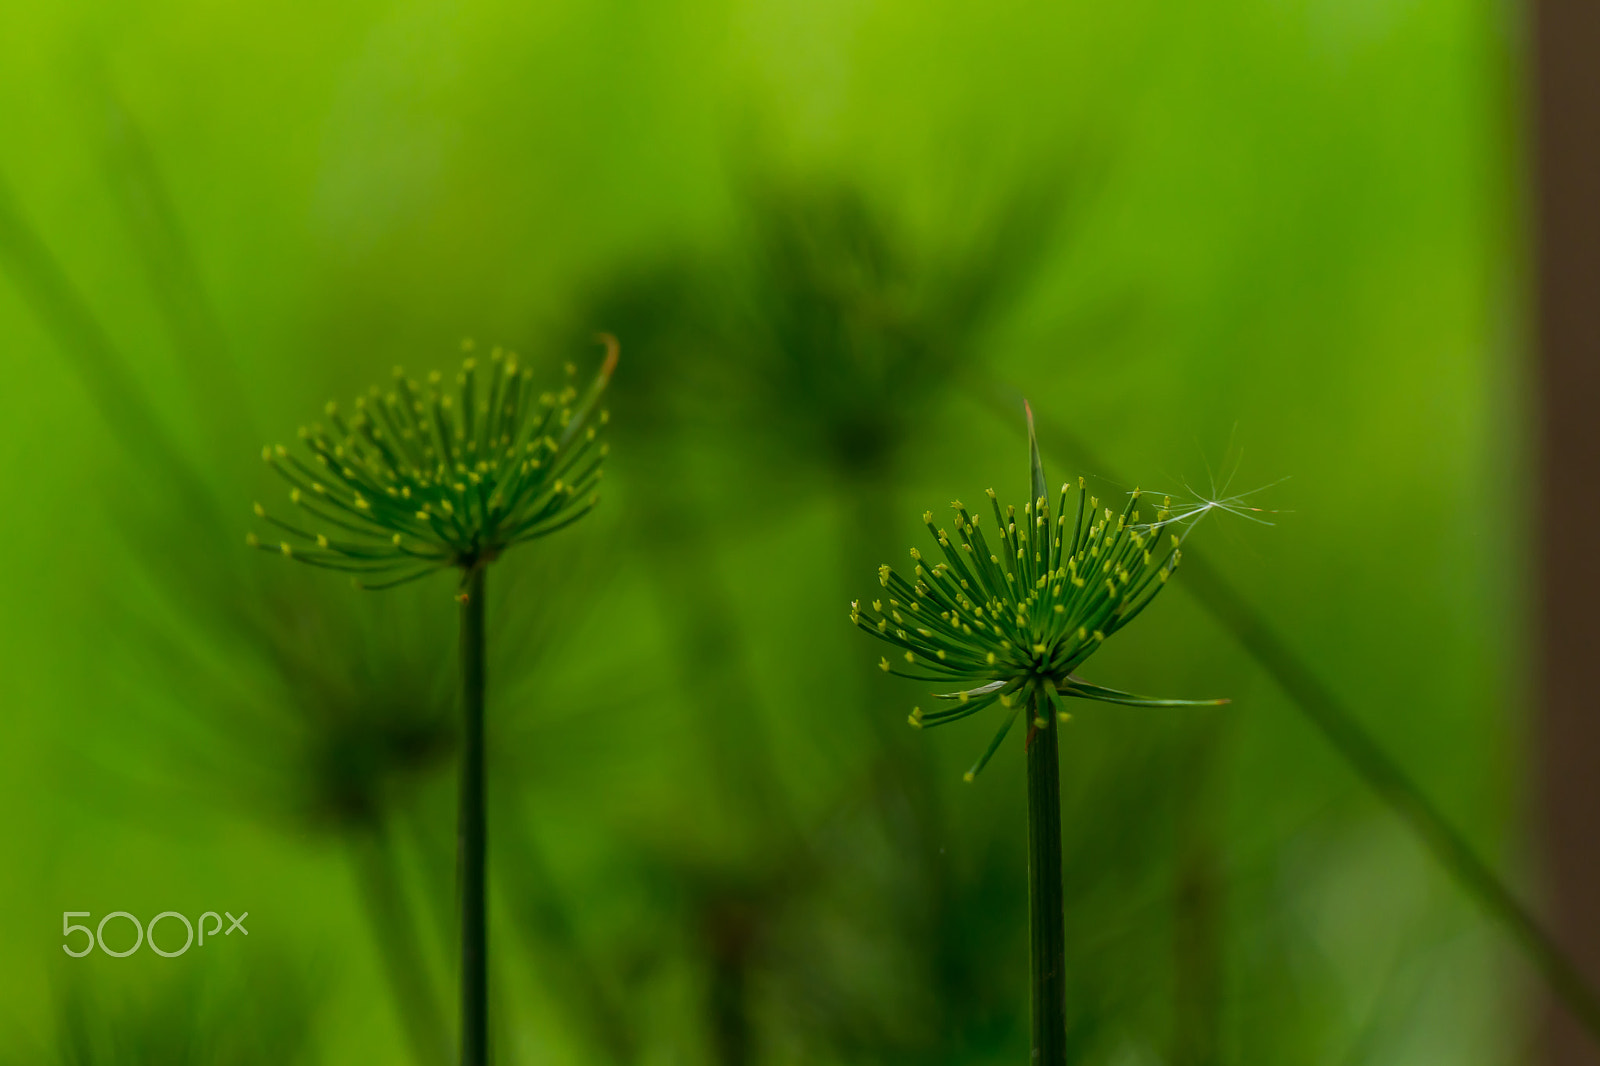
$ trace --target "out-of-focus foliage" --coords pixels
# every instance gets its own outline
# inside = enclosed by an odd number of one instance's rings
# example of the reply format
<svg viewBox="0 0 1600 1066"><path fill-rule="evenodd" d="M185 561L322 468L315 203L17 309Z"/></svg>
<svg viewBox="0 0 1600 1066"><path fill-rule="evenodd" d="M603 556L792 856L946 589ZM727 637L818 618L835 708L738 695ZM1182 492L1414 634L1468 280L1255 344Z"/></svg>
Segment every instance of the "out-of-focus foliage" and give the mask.
<svg viewBox="0 0 1600 1066"><path fill-rule="evenodd" d="M454 611L448 574L378 594L247 551L251 501L276 492L258 450L397 365L443 366L468 334L546 371L591 357L596 329L620 336L604 497L593 519L508 557L491 597L491 865L499 1046L507 1063L983 1063L1017 1061L1026 1045L1024 815L1019 739L971 786L960 779L993 724L913 734L903 716L922 688L882 677L846 608L925 535L915 517L986 489L1023 496L1020 395L1095 455L1046 454L1049 469L1179 497L1290 479L1259 499L1276 526L1208 518L1191 542L1250 595L1482 850L1513 865L1518 654L1516 355L1519 318L1506 12L1490 3L1145 5L463 4L214 5L12 5L0 13L0 413L9 572L0 592L0 807L8 824L0 892L0 1042L78 1063L174 1061L229 1007L208 956L69 959L58 953L59 912L251 910L251 936L206 945L241 960L288 957L295 977L256 986L257 1025L286 1042L270 1061L429 1061L451 1024ZM1503 1062L1521 1032L1503 944L1233 643L1179 590L1096 657L1096 681L1137 691L1228 694L1229 708L1150 711L1086 705L1062 736L1071 1042L1082 1063Z"/></svg>
<svg viewBox="0 0 1600 1066"><path fill-rule="evenodd" d="M314 994L281 963L259 961L243 971L201 966L190 967L184 972L158 975L145 968L146 984L136 992L95 988L81 973L61 990L57 1017L47 1042L35 1048L8 1047L5 1062L74 1066L304 1066L317 1062L312 1026Z"/></svg>

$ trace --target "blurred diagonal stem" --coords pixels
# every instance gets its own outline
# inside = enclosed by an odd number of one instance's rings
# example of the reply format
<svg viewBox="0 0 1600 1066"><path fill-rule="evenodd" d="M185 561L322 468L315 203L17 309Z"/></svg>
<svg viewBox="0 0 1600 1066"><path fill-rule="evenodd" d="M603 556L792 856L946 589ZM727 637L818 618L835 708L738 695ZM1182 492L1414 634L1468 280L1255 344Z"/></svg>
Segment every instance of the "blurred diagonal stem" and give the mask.
<svg viewBox="0 0 1600 1066"><path fill-rule="evenodd" d="M488 1060L487 1039L486 832L484 750L485 654L484 627L485 566L479 562L470 569L461 601L460 637L463 731L459 825L460 898L461 1066L485 1066Z"/></svg>
<svg viewBox="0 0 1600 1066"><path fill-rule="evenodd" d="M105 142L106 172L135 247L145 266L145 276L197 401L195 412L220 453L247 451L243 446L259 437L251 422L247 392L236 374L223 329L202 280L201 271L157 159L138 121L109 82L102 81L99 87L107 117Z"/></svg>
<svg viewBox="0 0 1600 1066"><path fill-rule="evenodd" d="M1027 785L1028 793L1031 1005L1031 1062L1040 1066L1065 1066L1065 942L1058 730L1053 711L1036 693L1030 711L1035 719L1027 734Z"/></svg>
<svg viewBox="0 0 1600 1066"><path fill-rule="evenodd" d="M1216 568L1192 552L1185 557L1183 585L1269 675L1362 780L1383 801L1413 830L1447 872L1509 935L1593 1039L1600 1046L1600 997L1549 933L1396 762L1382 748L1351 711L1277 632L1265 616L1246 600ZM1040 418L1036 429L1050 451L1073 455L1079 463L1105 471L1110 468L1071 432ZM1009 423L1014 391L992 386L984 391L990 410Z"/></svg>
<svg viewBox="0 0 1600 1066"><path fill-rule="evenodd" d="M117 355L111 341L87 303L46 244L17 207L5 178L0 174L0 269L10 276L21 296L59 343L62 352L75 363L83 384L120 443L153 467L166 471L183 503L201 515L220 524L213 501L182 457L180 449L152 410Z"/></svg>
<svg viewBox="0 0 1600 1066"><path fill-rule="evenodd" d="M385 971L402 1014L401 1022L410 1044L414 1061L421 1066L432 1066L448 1062L449 1036L436 999L436 989L430 985L426 960L418 937L415 917L407 900L388 826L380 818L369 840L359 843L356 850L357 871L374 935L385 961Z"/></svg>
<svg viewBox="0 0 1600 1066"><path fill-rule="evenodd" d="M1311 670L1293 653L1267 622L1212 566L1192 557L1186 560L1186 576L1199 601L1267 670L1327 740L1381 799L1414 830L1459 885L1477 900L1488 914L1506 929L1594 1039L1600 1045L1600 998L1548 932L1403 770Z"/></svg>
<svg viewBox="0 0 1600 1066"><path fill-rule="evenodd" d="M549 986L563 999L563 1011L584 1028L597 1061L617 1066L625 1066L638 1058L634 1018L620 998L614 997L601 970L579 939L571 906L555 889L556 879L549 869L516 795L497 788L496 814L499 896L509 902L509 917L525 943L528 959L545 961Z"/></svg>

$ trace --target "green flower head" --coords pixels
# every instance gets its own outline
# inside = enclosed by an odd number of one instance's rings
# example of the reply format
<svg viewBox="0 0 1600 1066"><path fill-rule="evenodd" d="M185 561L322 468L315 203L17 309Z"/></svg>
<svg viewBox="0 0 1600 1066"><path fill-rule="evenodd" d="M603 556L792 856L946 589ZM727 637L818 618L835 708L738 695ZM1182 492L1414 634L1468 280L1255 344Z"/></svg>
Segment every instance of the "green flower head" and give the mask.
<svg viewBox="0 0 1600 1066"><path fill-rule="evenodd" d="M1138 706L1195 706L1228 702L1155 699L1097 686L1075 676L1074 671L1158 596L1179 564L1181 538L1172 530L1180 519L1167 499L1148 522L1139 509L1141 493L1134 489L1120 513L1088 495L1084 481L1062 486L1054 513L1049 504L1030 411L1028 415L1034 499L1020 509L1001 506L993 489L988 491L994 519L992 538L984 533L982 516L954 501L954 533L935 525L932 511L923 518L939 549L939 561L930 560L914 547L909 578L885 564L879 571L884 597L850 604L852 623L896 649L878 664L886 672L918 680L956 684L959 689L935 696L949 705L932 713L914 708L909 721L918 728L960 721L998 703L1006 712L1004 724L966 778L970 781L988 763L1023 708L1032 708L1035 728L1049 725L1044 716L1051 707L1065 720L1064 698L1073 697Z"/></svg>
<svg viewBox="0 0 1600 1066"><path fill-rule="evenodd" d="M389 588L450 566L469 572L518 544L552 533L578 520L595 505L607 445L599 439L608 412L596 408L618 360L616 340L602 334L607 356L595 379L580 393L574 365L567 365L567 381L559 391L538 391L532 371L497 347L485 362L468 355L456 377L456 388L447 391L437 371L421 386L396 367L393 386L386 392L375 387L356 401L348 418L330 401L325 422L299 429L304 458L281 445L264 448L263 459L290 485L289 499L301 514L298 522L276 519L257 503L256 515L280 533L267 540L250 533L248 544L315 566L354 573L358 587Z"/></svg>

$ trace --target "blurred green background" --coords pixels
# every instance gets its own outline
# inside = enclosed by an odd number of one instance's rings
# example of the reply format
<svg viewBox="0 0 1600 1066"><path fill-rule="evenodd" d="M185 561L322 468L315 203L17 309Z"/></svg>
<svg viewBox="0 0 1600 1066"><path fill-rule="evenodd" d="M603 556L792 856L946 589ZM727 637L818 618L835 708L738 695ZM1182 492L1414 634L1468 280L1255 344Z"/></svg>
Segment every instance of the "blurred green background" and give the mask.
<svg viewBox="0 0 1600 1066"><path fill-rule="evenodd" d="M595 518L507 558L491 588L492 916L501 1063L1006 1063L1027 1053L1025 812L1020 742L964 785L993 721L916 734L904 722L924 687L885 678L845 610L954 498L1026 491L1022 395L1041 413L1050 476L1091 475L1101 491L1255 489L1272 525L1210 517L1190 542L1262 612L1477 847L1522 886L1523 384L1524 316L1515 9L1473 0L1206 4L475 3L7 4L0 12L0 401L7 577L0 585L0 1046L19 1063L443 1062L451 1030L454 593L449 576L381 594L244 549L252 500L278 498L258 450L390 373L452 367L466 335L547 368L596 363L595 329L621 338L605 499ZM1532 985L1506 942L1196 599L1180 571L1173 591L1085 670L1094 681L1159 694L1233 697L1217 712L1085 707L1063 737L1071 1044L1084 1064L1518 1062ZM248 930L173 958L61 955L60 912L250 911Z"/></svg>

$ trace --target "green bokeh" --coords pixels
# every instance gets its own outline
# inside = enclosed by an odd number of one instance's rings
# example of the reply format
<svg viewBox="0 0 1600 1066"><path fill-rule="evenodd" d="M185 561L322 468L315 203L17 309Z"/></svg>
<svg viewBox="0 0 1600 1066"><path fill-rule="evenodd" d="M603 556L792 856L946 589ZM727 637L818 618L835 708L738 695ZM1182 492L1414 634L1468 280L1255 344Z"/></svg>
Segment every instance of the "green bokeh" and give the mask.
<svg viewBox="0 0 1600 1066"><path fill-rule="evenodd" d="M88 987L100 1025L227 985L225 970L271 973L284 1034L304 1009L322 1062L405 1061L405 1035L360 882L366 836L308 802L297 756L318 722L258 735L239 707L306 707L209 608L240 590L344 613L342 642L377 674L352 690L416 694L452 670L450 577L392 594L362 593L243 548L252 500L277 491L255 453L390 370L450 367L466 334L548 366L594 361L593 330L621 336L606 498L594 520L506 561L490 710L501 796L493 859L518 872L494 902L506 1062L606 1063L604 1003L622 1007L638 1063L714 1062L731 984L758 1063L1017 1062L1026 1045L1022 755L1012 744L972 787L960 781L992 722L915 735L902 722L922 689L885 680L844 609L952 498L1025 489L1019 395L1096 455L1046 454L1052 477L1093 474L1106 491L1261 486L1270 527L1220 514L1192 542L1246 592L1483 853L1511 872L1528 865L1519 837L1523 609L1522 271L1512 17L1501 5L1445 0L1157 5L377 3L232 6L173 2L7 6L0 14L0 169L13 203L103 329L139 400L45 317L12 256L0 277L6 581L0 584L0 799L8 824L0 877L0 1046L50 1044L61 1004ZM1192 597L1175 590L1089 664L1092 679L1140 691L1234 698L1220 713L1086 707L1063 736L1073 1016L1084 1062L1500 1062L1521 1046L1527 987L1508 945ZM433 986L448 988L452 792L446 751L392 782L400 866ZM58 955L60 912L250 910L251 936L173 960ZM1201 998L1220 1042L1215 1059L1181 1050L1186 877L1199 877L1220 944ZM226 537L196 519L148 435L118 428L129 403L142 404L226 520Z"/></svg>

